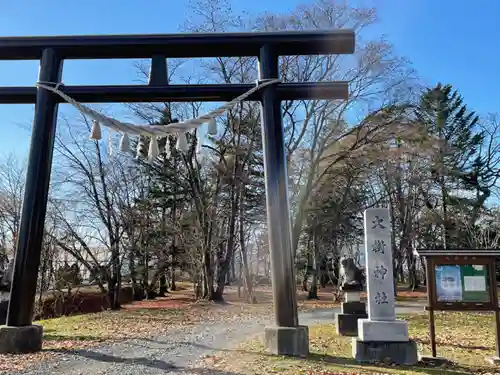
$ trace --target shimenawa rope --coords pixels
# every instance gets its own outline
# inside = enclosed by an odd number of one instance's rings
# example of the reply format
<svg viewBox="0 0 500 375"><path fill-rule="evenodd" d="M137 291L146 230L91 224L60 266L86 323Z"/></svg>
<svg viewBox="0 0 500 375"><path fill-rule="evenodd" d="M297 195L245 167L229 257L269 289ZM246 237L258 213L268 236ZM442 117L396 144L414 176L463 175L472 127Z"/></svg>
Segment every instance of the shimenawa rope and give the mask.
<svg viewBox="0 0 500 375"><path fill-rule="evenodd" d="M50 91L58 95L68 103L72 105L83 114L93 119L93 124L91 132L90 139L97 140L102 139L101 124L106 127L122 134L120 142L120 151L126 152L130 150L129 134L137 136L145 136L151 138L149 145L148 156L149 160L153 160L159 155L158 142L158 138L167 136L171 134L177 134L177 148L182 151L186 151L188 147L185 133L193 129L199 128L203 124L208 122L208 134L213 135L217 134L217 129L216 118L232 108L237 104L241 102L257 91L269 85L279 83L279 79L269 79L256 81L256 86L227 103L197 118L175 123L171 123L166 125L137 125L120 121L106 116L75 100L60 90L59 87L64 85L61 83L39 81L36 86ZM141 142L138 142L138 155L142 146Z"/></svg>

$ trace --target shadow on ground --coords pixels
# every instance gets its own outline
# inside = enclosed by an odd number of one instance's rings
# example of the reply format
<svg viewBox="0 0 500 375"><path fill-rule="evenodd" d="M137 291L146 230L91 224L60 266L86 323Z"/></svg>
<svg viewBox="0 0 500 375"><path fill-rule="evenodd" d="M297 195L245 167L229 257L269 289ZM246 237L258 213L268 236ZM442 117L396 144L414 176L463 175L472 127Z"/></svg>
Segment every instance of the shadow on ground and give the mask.
<svg viewBox="0 0 500 375"><path fill-rule="evenodd" d="M172 372L179 372L195 374L220 375L242 375L237 373L203 368L190 368L178 366L166 361L150 359L144 357L130 358L126 358L105 354L83 349L81 350L72 350L56 349L51 352L69 354L86 358L91 360L108 363L137 365L141 365L152 368Z"/></svg>
<svg viewBox="0 0 500 375"><path fill-rule="evenodd" d="M103 337L94 336L90 335L64 335L54 334L55 329L45 329L43 333L43 340L48 342L67 341L88 341L101 342L105 340Z"/></svg>
<svg viewBox="0 0 500 375"><path fill-rule="evenodd" d="M48 342L67 341L82 341L103 342L106 340L101 337L97 337L88 335L79 335L67 336L61 335L45 334L44 333L43 340Z"/></svg>
<svg viewBox="0 0 500 375"><path fill-rule="evenodd" d="M299 358L299 360L303 360L312 361L320 363L329 363L339 365L344 365L349 368L358 367L375 367L382 369L394 369L395 367L390 365L381 363L376 365L372 364L361 364L357 362L352 358L330 356L330 355L311 354L306 358ZM448 368L444 366L435 366L437 367L420 365L410 366L397 366L402 370L410 370L416 373L444 375L449 375L470 374L470 368L467 368L455 363L452 363L453 368Z"/></svg>
<svg viewBox="0 0 500 375"><path fill-rule="evenodd" d="M436 345L439 346L444 346L448 347L465 349L478 350L487 351L494 350L494 347L483 346L479 345L468 345L457 343L443 342L445 341L436 340ZM414 339L415 342L426 345L430 345L430 340Z"/></svg>

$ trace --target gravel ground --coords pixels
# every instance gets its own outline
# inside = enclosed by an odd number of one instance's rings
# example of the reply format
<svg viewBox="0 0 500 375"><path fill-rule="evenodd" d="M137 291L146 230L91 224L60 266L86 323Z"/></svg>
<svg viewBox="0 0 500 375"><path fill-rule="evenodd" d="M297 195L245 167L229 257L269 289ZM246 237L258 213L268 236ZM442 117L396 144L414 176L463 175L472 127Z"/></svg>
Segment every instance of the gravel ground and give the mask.
<svg viewBox="0 0 500 375"><path fill-rule="evenodd" d="M150 339L130 340L102 347L69 352L59 351L54 359L25 371L11 374L16 375L24 374L35 375L49 374L56 375L134 375L173 374L182 375L187 374L234 375L238 374L202 368L201 360L215 351L233 348L253 336L263 333L265 326L272 322L265 318L251 320L232 321L225 323L214 323L189 327L172 331L165 335ZM300 314L300 324L311 325L332 321L334 315L339 309L321 309ZM405 304L397 307L397 313L412 313L422 311L422 304Z"/></svg>

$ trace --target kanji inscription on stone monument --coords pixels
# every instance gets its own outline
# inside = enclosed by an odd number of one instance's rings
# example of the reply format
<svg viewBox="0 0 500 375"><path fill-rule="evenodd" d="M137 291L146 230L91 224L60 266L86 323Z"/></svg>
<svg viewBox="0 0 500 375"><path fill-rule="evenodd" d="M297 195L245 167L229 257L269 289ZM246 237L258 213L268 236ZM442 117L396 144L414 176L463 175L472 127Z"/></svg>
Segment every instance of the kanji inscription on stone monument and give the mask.
<svg viewBox="0 0 500 375"><path fill-rule="evenodd" d="M367 274L368 314L370 320L381 321L390 321L395 319L395 298L393 278L392 252L390 248L391 240L389 210L386 208L375 208L366 210L364 214L365 226L365 259Z"/></svg>
<svg viewBox="0 0 500 375"><path fill-rule="evenodd" d="M387 296L386 292L377 292L374 299L376 303L380 305L381 304L386 304L388 303Z"/></svg>
<svg viewBox="0 0 500 375"><path fill-rule="evenodd" d="M387 268L383 267L385 266L383 265L379 266L376 266L374 272L374 277L378 279L384 279L388 271Z"/></svg>
<svg viewBox="0 0 500 375"><path fill-rule="evenodd" d="M371 248L373 252L378 253L384 254L385 250L387 246L384 240L374 240Z"/></svg>
<svg viewBox="0 0 500 375"><path fill-rule="evenodd" d="M372 220L372 225L373 223L372 229L385 229L385 227L383 224L384 222L384 218L378 217L380 216L375 216L375 219Z"/></svg>

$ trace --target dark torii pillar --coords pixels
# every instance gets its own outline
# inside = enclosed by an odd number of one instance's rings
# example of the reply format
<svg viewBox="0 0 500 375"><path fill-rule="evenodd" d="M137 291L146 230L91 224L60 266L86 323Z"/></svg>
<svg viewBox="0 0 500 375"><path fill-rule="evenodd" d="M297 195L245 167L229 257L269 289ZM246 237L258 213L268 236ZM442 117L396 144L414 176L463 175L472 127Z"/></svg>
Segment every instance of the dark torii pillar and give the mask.
<svg viewBox="0 0 500 375"><path fill-rule="evenodd" d="M56 127L58 106L55 95L45 89L38 89L37 95L26 179L26 185L16 249L14 271L10 295L10 300L7 315L7 326L0 328L0 353L27 353L41 350L43 331L42 326L32 325L34 303L26 303L26 300L31 301L35 298L43 237L51 170ZM40 63L39 81L50 82L60 82L62 74L62 60L53 49L48 48L43 51Z"/></svg>
<svg viewBox="0 0 500 375"><path fill-rule="evenodd" d="M264 161L268 233L270 249L273 296L276 326L266 328L265 333L266 349L273 354L297 356L309 354L308 333L308 326L298 326L298 313L297 309L295 271L291 238L291 224L288 197L288 178L283 124L282 117L281 102L273 84L262 89L261 104L261 119ZM272 46L266 45L260 49L259 64L259 80L279 78L279 68L278 55L274 53Z"/></svg>

